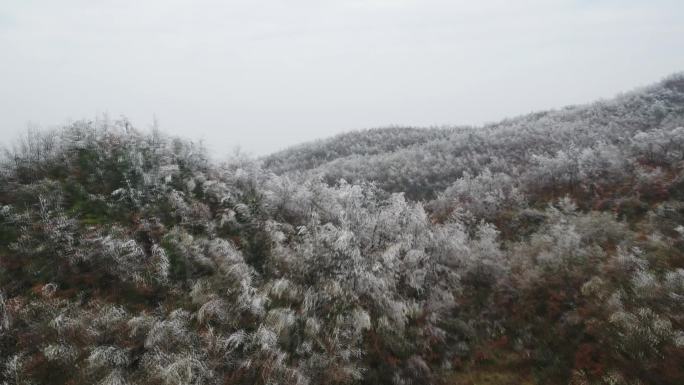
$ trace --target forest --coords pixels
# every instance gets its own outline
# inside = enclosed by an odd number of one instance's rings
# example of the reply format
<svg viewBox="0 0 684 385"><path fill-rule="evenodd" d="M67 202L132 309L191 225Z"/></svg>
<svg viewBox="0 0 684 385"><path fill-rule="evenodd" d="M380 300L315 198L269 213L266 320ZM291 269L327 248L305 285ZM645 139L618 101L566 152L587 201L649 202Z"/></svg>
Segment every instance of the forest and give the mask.
<svg viewBox="0 0 684 385"><path fill-rule="evenodd" d="M675 74L654 85L594 103L526 115L478 127L413 128L401 127L361 130L297 146L261 158L235 154L219 162L199 143L133 127L125 120L82 120L57 129L32 130L0 155L0 385L28 384L175 385L260 384L264 385L379 384L510 385L514 384L597 385L684 385L684 74Z"/></svg>

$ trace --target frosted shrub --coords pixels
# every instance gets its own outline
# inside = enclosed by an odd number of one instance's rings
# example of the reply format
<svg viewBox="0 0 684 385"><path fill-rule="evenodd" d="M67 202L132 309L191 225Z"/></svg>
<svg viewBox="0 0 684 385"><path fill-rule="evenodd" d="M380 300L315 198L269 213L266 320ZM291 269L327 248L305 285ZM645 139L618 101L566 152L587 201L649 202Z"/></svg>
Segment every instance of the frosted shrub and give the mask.
<svg viewBox="0 0 684 385"><path fill-rule="evenodd" d="M124 367L129 364L128 352L115 346L98 346L92 350L87 359L88 366L92 369L107 368Z"/></svg>
<svg viewBox="0 0 684 385"><path fill-rule="evenodd" d="M0 291L0 334L10 330L11 320L9 312L4 294Z"/></svg>
<svg viewBox="0 0 684 385"><path fill-rule="evenodd" d="M65 363L71 363L75 360L79 353L77 349L70 345L66 345L52 344L47 346L42 350L44 355L47 360L52 361L57 361Z"/></svg>

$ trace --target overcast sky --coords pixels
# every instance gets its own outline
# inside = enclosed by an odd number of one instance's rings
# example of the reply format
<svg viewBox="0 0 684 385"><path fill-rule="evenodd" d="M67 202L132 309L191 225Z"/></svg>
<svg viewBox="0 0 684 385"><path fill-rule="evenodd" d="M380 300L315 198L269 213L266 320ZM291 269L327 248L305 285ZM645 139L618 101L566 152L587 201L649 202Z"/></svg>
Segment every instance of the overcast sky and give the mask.
<svg viewBox="0 0 684 385"><path fill-rule="evenodd" d="M47 127L107 113L113 119L125 114L138 128L150 127L155 114L163 131L193 139L203 139L218 156L238 146L253 154L264 154L294 144L354 129L394 125L422 126L484 123L537 110L590 101L652 83L673 72L684 71L684 1L675 0L155 0L1 0L0 5L0 134L5 143L30 124Z"/></svg>

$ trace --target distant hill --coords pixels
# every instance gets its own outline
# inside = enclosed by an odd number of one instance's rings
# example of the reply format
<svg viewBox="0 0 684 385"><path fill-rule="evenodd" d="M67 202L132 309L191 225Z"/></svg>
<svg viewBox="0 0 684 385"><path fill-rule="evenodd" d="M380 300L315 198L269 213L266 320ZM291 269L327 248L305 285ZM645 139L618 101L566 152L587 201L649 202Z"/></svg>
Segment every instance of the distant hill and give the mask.
<svg viewBox="0 0 684 385"><path fill-rule="evenodd" d="M421 130L413 128L364 130L341 135L325 140L297 146L264 158L265 167L279 174L302 172L320 175L331 184L342 178L350 182L372 181L388 191L403 192L413 199L433 198L467 172L474 175L486 168L495 173L517 174L526 173L538 166L539 157L555 157L562 151L571 153L593 148L598 145L627 146L636 133L675 128L684 124L684 75L674 75L656 85L625 94L612 99L585 105L531 114L480 127L469 127Z"/></svg>
<svg viewBox="0 0 684 385"><path fill-rule="evenodd" d="M449 137L453 130L433 128L426 129L406 127L392 127L386 128L368 129L341 134L332 138L298 145L264 158L265 167L280 174L295 171L304 171L316 168L338 159L356 156L370 156L399 151L414 146L437 140L443 140Z"/></svg>

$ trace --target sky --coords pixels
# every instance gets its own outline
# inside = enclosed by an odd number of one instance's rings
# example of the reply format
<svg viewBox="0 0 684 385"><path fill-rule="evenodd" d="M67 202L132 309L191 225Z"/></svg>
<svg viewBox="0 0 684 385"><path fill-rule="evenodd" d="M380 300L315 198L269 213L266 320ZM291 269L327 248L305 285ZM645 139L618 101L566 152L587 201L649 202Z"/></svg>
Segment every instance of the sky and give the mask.
<svg viewBox="0 0 684 385"><path fill-rule="evenodd" d="M170 134L204 142L213 153L219 156L237 149L259 156L299 143L358 129L389 126L477 125L535 111L589 102L653 83L672 73L684 71L684 0L214 0L1 0L0 5L0 143L8 144L28 127L54 127L82 119L127 117L137 128L149 128L155 119L162 130Z"/></svg>

